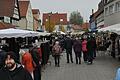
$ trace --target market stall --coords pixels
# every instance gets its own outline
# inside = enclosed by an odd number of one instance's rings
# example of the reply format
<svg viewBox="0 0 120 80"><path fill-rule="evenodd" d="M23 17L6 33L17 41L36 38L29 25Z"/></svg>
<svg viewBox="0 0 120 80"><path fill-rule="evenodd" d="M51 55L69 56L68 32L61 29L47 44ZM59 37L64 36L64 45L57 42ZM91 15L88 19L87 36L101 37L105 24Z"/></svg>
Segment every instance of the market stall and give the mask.
<svg viewBox="0 0 120 80"><path fill-rule="evenodd" d="M28 37L33 37L38 35L40 33L38 32L25 30L18 29L10 28L8 29L4 29L0 30L0 38L10 38L15 37L13 38L23 37L21 38Z"/></svg>

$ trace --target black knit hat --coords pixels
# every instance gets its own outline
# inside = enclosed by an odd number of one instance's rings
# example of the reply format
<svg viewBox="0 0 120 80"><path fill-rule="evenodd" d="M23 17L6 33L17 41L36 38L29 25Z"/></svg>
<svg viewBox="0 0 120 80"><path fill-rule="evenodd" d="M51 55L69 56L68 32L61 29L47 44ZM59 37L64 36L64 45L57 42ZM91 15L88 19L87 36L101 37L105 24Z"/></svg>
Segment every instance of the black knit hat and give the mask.
<svg viewBox="0 0 120 80"><path fill-rule="evenodd" d="M9 54L10 56L10 58L14 59L15 62L18 62L16 55L14 52L10 51L11 52L7 52L5 58L5 60L8 56Z"/></svg>

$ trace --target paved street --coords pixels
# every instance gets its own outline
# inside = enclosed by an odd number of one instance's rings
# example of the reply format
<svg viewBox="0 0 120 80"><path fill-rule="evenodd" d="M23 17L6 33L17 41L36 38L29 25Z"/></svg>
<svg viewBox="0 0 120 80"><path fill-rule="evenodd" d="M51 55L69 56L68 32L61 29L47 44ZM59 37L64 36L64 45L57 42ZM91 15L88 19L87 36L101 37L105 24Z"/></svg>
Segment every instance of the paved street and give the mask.
<svg viewBox="0 0 120 80"><path fill-rule="evenodd" d="M51 65L47 65L46 69L45 70L42 75L42 80L113 80L113 79L115 76L116 71L119 66L120 62L118 62L118 61L114 59L109 56L98 56L95 60L93 65L89 65L85 64L82 60L82 64L81 65L77 64L75 64L75 60L74 59L74 63L71 63L67 64L66 61L66 57L65 52L64 54L61 58L61 66L59 67L55 67L54 64L52 56L51 59L52 64Z"/></svg>

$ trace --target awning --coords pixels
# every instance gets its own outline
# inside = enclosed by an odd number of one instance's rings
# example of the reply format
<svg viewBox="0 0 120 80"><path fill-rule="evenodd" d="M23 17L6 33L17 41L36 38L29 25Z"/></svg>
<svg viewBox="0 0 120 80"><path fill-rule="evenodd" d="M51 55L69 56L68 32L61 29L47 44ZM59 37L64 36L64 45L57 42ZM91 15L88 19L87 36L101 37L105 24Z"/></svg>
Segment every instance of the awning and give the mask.
<svg viewBox="0 0 120 80"><path fill-rule="evenodd" d="M82 34L86 32L84 31L81 31L77 32L73 32L70 34Z"/></svg>
<svg viewBox="0 0 120 80"><path fill-rule="evenodd" d="M31 37L38 36L39 33L34 31L23 30L19 29L10 28L8 29L1 29L0 32L0 38L10 38L15 37L13 38L24 37Z"/></svg>
<svg viewBox="0 0 120 80"><path fill-rule="evenodd" d="M64 32L60 31L53 30L55 31L52 32L56 33L65 34Z"/></svg>
<svg viewBox="0 0 120 80"><path fill-rule="evenodd" d="M108 31L113 32L117 33L115 32L120 32L120 22L119 24L115 24L104 28L98 29L98 32L103 31Z"/></svg>

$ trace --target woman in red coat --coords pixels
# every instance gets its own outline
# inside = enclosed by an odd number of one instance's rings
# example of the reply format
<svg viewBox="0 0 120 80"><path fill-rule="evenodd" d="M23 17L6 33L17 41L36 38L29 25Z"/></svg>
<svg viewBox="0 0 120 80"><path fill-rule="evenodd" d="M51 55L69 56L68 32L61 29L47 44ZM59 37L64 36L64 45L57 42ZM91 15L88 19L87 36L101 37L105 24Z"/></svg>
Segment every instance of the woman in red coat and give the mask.
<svg viewBox="0 0 120 80"><path fill-rule="evenodd" d="M30 72L33 78L33 71L34 69L33 64L33 60L31 54L28 52L23 52L22 57L22 63L24 66L24 68Z"/></svg>

